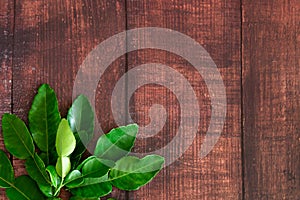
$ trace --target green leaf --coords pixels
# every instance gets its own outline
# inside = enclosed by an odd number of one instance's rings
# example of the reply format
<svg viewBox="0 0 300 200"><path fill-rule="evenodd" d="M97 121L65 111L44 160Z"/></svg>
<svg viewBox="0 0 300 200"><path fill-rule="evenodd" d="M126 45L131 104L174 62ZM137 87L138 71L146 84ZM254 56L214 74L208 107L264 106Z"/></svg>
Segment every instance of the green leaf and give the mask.
<svg viewBox="0 0 300 200"><path fill-rule="evenodd" d="M59 176L63 178L62 179L68 174L71 168L71 164L70 159L69 157L59 157L57 161L56 168L56 170Z"/></svg>
<svg viewBox="0 0 300 200"><path fill-rule="evenodd" d="M48 165L55 165L56 162L58 157L55 147L55 145L49 153L51 154L49 155L48 156L45 152L41 152L39 155L41 159L42 159L45 164L47 164L48 161Z"/></svg>
<svg viewBox="0 0 300 200"><path fill-rule="evenodd" d="M86 132L85 131L81 131L78 133L74 133L74 134L76 141L76 147L74 151L71 155L71 160L73 168L76 168L78 165L80 161L82 155L86 150L86 148L82 141L82 140L85 141L89 140L86 138L88 137ZM87 143L88 142L84 143L87 144Z"/></svg>
<svg viewBox="0 0 300 200"><path fill-rule="evenodd" d="M32 134L34 140L40 150L46 153L47 161L49 161L50 152L55 144L55 140L58 126L60 122L61 117L58 108L58 104L55 92L49 85L44 84L39 88L38 93L35 97L31 108L29 112L29 127ZM49 162L46 162L47 165Z"/></svg>
<svg viewBox="0 0 300 200"><path fill-rule="evenodd" d="M68 123L66 119L62 119L62 120L59 125L57 133L56 142L56 148L58 156L63 157L69 156L74 150L76 145L76 141L72 131L70 128Z"/></svg>
<svg viewBox="0 0 300 200"><path fill-rule="evenodd" d="M73 169L74 167L75 169L78 164L82 154L86 151L86 146L90 141L93 137L94 133L94 113L92 108L87 97L83 95L79 95L73 103L68 113L67 119L74 134L76 139L76 148L74 152L72 153L71 158Z"/></svg>
<svg viewBox="0 0 300 200"><path fill-rule="evenodd" d="M27 171L30 177L38 183L45 184L49 183L50 185L50 181L46 172L45 164L44 163L39 156L35 152L34 157L27 158L25 165Z"/></svg>
<svg viewBox="0 0 300 200"><path fill-rule="evenodd" d="M86 178L95 178L104 176L109 170L110 168L114 166L114 162L107 160L99 159L95 157L92 159L91 159L84 164L82 168L82 175Z"/></svg>
<svg viewBox="0 0 300 200"><path fill-rule="evenodd" d="M74 170L68 174L64 182L64 185L68 187L69 188L76 187L80 185L84 181L81 173L79 170Z"/></svg>
<svg viewBox="0 0 300 200"><path fill-rule="evenodd" d="M76 169L79 170L83 169L82 168L85 164L86 163L90 160L95 159L93 158L98 158L94 156L89 156L89 157L85 159L85 160L80 163L80 165L78 165Z"/></svg>
<svg viewBox="0 0 300 200"><path fill-rule="evenodd" d="M46 170L48 173L49 174L52 185L52 187L53 185L56 189L60 183L60 179L58 175L54 166L51 165L47 167Z"/></svg>
<svg viewBox="0 0 300 200"><path fill-rule="evenodd" d="M106 195L112 192L112 185L109 183L107 174L105 176L98 178L85 178L83 183L79 186L75 188L70 189L71 193L76 196L78 197L87 198L98 198Z"/></svg>
<svg viewBox="0 0 300 200"><path fill-rule="evenodd" d="M47 197L51 197L53 195L52 190L51 183L47 174L46 170L45 165L41 158L35 152L34 157L29 157L26 161L25 166L28 173L31 178L37 182L40 189Z"/></svg>
<svg viewBox="0 0 300 200"><path fill-rule="evenodd" d="M83 95L79 95L73 103L72 106L69 111L68 114L67 118L69 122L71 128L74 133L77 133L81 131L85 131L88 135L88 137L89 141L93 136L94 130L94 113L92 108L87 97Z"/></svg>
<svg viewBox="0 0 300 200"><path fill-rule="evenodd" d="M104 135L101 136L98 140L94 153L97 157L105 159L110 160L116 161L125 156L129 153L134 144L137 132L138 132L138 126L135 124L131 124L131 125L119 127L119 128L112 129L108 134Z"/></svg>
<svg viewBox="0 0 300 200"><path fill-rule="evenodd" d="M116 162L116 166L111 170L110 175L110 179L113 185L118 188L122 190L127 190L129 191L138 189L152 180L157 174L161 170L164 163L164 158L160 156L156 155L150 155L141 159L131 156L125 157Z"/></svg>
<svg viewBox="0 0 300 200"><path fill-rule="evenodd" d="M11 187L11 186L14 181L14 173L13 168L10 161L7 156L5 152L1 150L0 151L0 187L4 188L8 188Z"/></svg>
<svg viewBox="0 0 300 200"><path fill-rule="evenodd" d="M6 193L7 197L11 200L41 200L46 199L38 188L36 184L30 177L26 176L20 176L15 180L15 184L10 188L6 189Z"/></svg>
<svg viewBox="0 0 300 200"><path fill-rule="evenodd" d="M12 114L4 114L2 119L2 123L3 135L5 146L6 148L11 154L20 159L25 159L31 156L33 156L35 149L32 138L24 122L16 116Z"/></svg>

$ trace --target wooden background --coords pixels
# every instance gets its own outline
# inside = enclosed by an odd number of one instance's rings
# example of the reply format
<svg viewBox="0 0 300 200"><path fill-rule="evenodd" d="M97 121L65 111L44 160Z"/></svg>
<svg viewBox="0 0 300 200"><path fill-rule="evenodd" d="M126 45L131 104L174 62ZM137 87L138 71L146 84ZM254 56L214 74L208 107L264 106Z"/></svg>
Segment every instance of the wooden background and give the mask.
<svg viewBox="0 0 300 200"><path fill-rule="evenodd" d="M96 110L103 129L107 131L116 126L110 110L110 97L115 83L126 71L144 63L157 62L168 65L182 73L193 87L198 97L202 120L194 143L180 159L164 169L150 184L135 192L123 192L115 190L112 195L120 200L135 199L179 200L218 199L274 199L278 200L287 199L295 200L300 198L300 44L300 0L124 0L0 0L0 117L3 113L10 112L16 114L26 121L29 108L39 85L47 82L56 90L62 115L64 117L72 101L72 88L78 68L89 52L97 45L110 36L128 29L153 26L170 28L188 35L205 47L217 65L225 84L228 103L226 121L221 137L211 153L201 161L198 157L201 142L210 121L210 98L206 87L201 77L185 59L170 53L152 50L135 51L119 58L110 66L105 76L98 85ZM153 103L163 104L167 108L168 119L164 129L152 140L137 140L135 151L141 152L162 147L175 135L179 125L179 106L174 94L167 89L156 85L146 85L136 91L131 100L130 109L136 122L142 125L149 123L148 110ZM23 163L11 157L17 176L24 173ZM4 191L0 190L0 200L5 199ZM0 148L4 149L3 141L0 141Z"/></svg>

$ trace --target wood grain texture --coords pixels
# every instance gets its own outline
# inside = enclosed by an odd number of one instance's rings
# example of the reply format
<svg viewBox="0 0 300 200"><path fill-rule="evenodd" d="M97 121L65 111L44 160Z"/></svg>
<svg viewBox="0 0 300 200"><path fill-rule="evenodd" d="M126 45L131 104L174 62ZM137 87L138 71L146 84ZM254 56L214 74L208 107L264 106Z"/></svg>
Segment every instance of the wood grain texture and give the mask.
<svg viewBox="0 0 300 200"><path fill-rule="evenodd" d="M243 6L243 75L244 133L245 171L245 199L299 199L300 195L300 153L300 136L299 132L300 124L299 106L300 92L300 81L299 77L300 71L300 6L299 1L295 0L287 1L255 1L245 0Z"/></svg>
<svg viewBox="0 0 300 200"><path fill-rule="evenodd" d="M13 37L13 32L14 10L14 3L11 1L5 0L0 2L0 121L3 114L11 112L11 94L12 72L12 57L13 47L12 43ZM0 149L5 150L2 136L2 132L1 123L0 124ZM4 190L0 188L0 200L5 200Z"/></svg>
<svg viewBox="0 0 300 200"><path fill-rule="evenodd" d="M22 0L16 0L16 12L15 51L13 81L13 93L14 113L21 117L23 120L27 121L27 116L34 96L40 84L44 83L48 83L53 87L57 94L61 115L65 117L68 109L71 105L74 80L80 65L91 50L101 42L112 35L125 30L125 15L124 2L116 0L78 1L58 1L54 0L48 1ZM99 119L104 121L102 128L107 131L114 127L114 123L109 114L110 108L108 99L112 88L112 84L105 84L105 87L99 87L97 93L96 98L101 100L96 109ZM111 83L115 81L125 69L124 58L121 58L113 63L102 81L107 83ZM17 175L25 173L24 166L22 161L14 160L14 166ZM117 198L124 199L124 193L116 191L113 195ZM117 47L112 47L106 51L110 51ZM67 200L67 195L63 197Z"/></svg>
<svg viewBox="0 0 300 200"><path fill-rule="evenodd" d="M218 67L226 86L228 108L225 127L221 137L211 153L203 159L199 159L200 147L211 117L210 98L207 88L200 74L184 59L168 52L149 49L133 52L128 55L128 68L132 69L139 65L152 62L164 64L173 68L183 75L191 84L197 96L201 112L201 119L196 139L184 155L162 171L150 184L131 194L129 199L163 199L167 200L180 199L242 199L242 193L241 133L240 119L241 109L241 99L240 82L241 78L240 37L241 30L240 3L234 0L224 1L219 0L207 1L198 1L192 0L186 1L176 0L172 1L164 0L128 0L127 5L127 29L142 27L164 27L184 33L197 41L208 51ZM180 121L180 105L173 93L166 88L153 84L149 84L137 90L131 100L131 110L132 118L141 125L146 125L150 122L149 109L153 104L161 104L166 108L168 119L163 129L155 136L149 139L139 139L136 143L135 151L140 153L162 148L176 135ZM168 78L168 74L152 71L157 76ZM180 95L185 95L186 91L181 91ZM170 151L177 151L176 147ZM174 83L181 87L180 83Z"/></svg>

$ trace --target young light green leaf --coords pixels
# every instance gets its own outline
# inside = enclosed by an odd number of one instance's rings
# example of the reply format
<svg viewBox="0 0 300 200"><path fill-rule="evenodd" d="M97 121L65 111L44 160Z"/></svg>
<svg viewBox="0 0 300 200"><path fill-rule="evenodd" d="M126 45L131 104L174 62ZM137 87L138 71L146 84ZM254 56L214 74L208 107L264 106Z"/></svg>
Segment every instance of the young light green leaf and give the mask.
<svg viewBox="0 0 300 200"><path fill-rule="evenodd" d="M57 188L60 183L60 179L58 175L54 166L50 165L46 168L46 170L48 173L50 177L51 182L53 187Z"/></svg>
<svg viewBox="0 0 300 200"><path fill-rule="evenodd" d="M108 194L111 193L112 189L112 185L109 183L107 174L105 176L98 178L85 178L83 183L79 186L71 189L70 190L72 194L78 197L85 198L99 198Z"/></svg>
<svg viewBox="0 0 300 200"><path fill-rule="evenodd" d="M70 159L69 157L59 157L57 161L56 168L56 170L59 176L63 179L69 172L71 168L71 164Z"/></svg>
<svg viewBox="0 0 300 200"><path fill-rule="evenodd" d="M95 157L92 159L91 159L84 164L82 168L82 175L86 178L95 178L104 176L109 170L111 168L114 166L114 162L107 160L99 159Z"/></svg>
<svg viewBox="0 0 300 200"><path fill-rule="evenodd" d="M138 127L137 124L131 124L131 125L119 127L119 128L112 129L108 134L104 135L101 136L98 140L94 153L94 155L100 158L110 160L116 161L125 156L129 153L134 144L136 136L138 131Z"/></svg>
<svg viewBox="0 0 300 200"><path fill-rule="evenodd" d="M65 182L64 180L64 185L69 188L71 188L75 187L80 186L83 181L84 181L81 173L79 170L74 170L70 172L66 177Z"/></svg>
<svg viewBox="0 0 300 200"><path fill-rule="evenodd" d="M5 146L6 148L11 154L20 159L25 159L31 156L33 156L35 149L32 138L24 122L15 115L11 114L4 114L2 119L2 123L3 135Z"/></svg>
<svg viewBox="0 0 300 200"><path fill-rule="evenodd" d="M14 200L41 200L46 199L38 188L35 182L28 176L20 176L15 180L15 184L10 188L6 189L6 194L9 199Z"/></svg>
<svg viewBox="0 0 300 200"><path fill-rule="evenodd" d="M40 189L47 197L51 197L53 195L52 190L51 183L47 174L46 170L45 165L41 158L35 153L33 157L29 157L26 161L25 166L28 173L31 178L37 182Z"/></svg>
<svg viewBox="0 0 300 200"><path fill-rule="evenodd" d="M72 131L71 130L68 123L66 119L62 119L62 120L59 125L57 133L56 142L56 148L58 156L63 157L69 156L74 150L76 145L76 141Z"/></svg>
<svg viewBox="0 0 300 200"><path fill-rule="evenodd" d="M120 189L129 191L138 189L152 180L157 174L161 170L164 163L164 158L160 156L156 155L150 155L141 159L132 156L128 156L123 158L116 162L116 166L112 169L109 176L111 181L114 186Z"/></svg>
<svg viewBox="0 0 300 200"><path fill-rule="evenodd" d="M58 108L58 104L55 92L48 84L44 84L39 88L38 93L35 97L31 108L29 112L29 127L32 134L34 140L40 150L46 153L47 161L49 160L50 151L51 151L55 144L55 140L58 126L60 122L61 117ZM47 165L49 162L46 162Z"/></svg>
<svg viewBox="0 0 300 200"><path fill-rule="evenodd" d="M0 187L3 188L10 188L14 181L14 173L13 168L10 161L7 156L5 152L1 150L0 151Z"/></svg>

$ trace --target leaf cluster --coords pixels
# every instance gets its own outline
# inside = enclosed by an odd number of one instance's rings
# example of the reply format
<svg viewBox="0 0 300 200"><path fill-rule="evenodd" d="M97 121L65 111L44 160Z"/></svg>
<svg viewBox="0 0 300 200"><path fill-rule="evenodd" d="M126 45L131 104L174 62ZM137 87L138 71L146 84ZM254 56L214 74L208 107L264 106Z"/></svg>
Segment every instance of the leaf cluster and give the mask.
<svg viewBox="0 0 300 200"><path fill-rule="evenodd" d="M59 111L57 98L53 89L48 84L43 84L39 89L37 94L34 99L28 116L29 122L28 128L23 121L15 115L11 114L4 114L2 118L2 131L6 149L14 156L19 159L25 160L25 165L28 175L24 175L15 177L13 168L9 159L4 151L0 150L0 188L6 188L6 196L11 200L28 200L59 199L60 190L64 188L72 193L71 199L75 200L84 199L98 199L111 193L113 186L123 190L129 191L138 189L151 181L163 167L164 158L157 155L150 155L140 159L129 154L134 144L138 130L138 125L132 124L112 129L109 133L101 135L98 140L93 154L85 159L81 159L86 149L86 145L94 138L94 112L87 98L83 95L78 96L70 108L66 118L62 118Z"/></svg>

